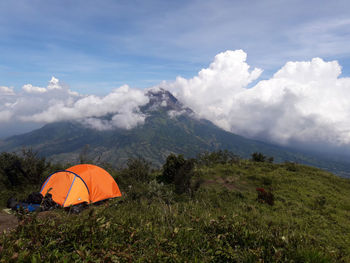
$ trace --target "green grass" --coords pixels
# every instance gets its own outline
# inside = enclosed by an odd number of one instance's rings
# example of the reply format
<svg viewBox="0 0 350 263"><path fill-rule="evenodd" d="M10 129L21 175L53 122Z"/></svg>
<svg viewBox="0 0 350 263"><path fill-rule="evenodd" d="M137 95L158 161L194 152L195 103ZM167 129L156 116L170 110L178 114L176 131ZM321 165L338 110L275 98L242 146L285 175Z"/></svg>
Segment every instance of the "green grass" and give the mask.
<svg viewBox="0 0 350 263"><path fill-rule="evenodd" d="M49 212L43 216L39 214L26 215L17 229L0 237L0 262L30 261L35 262L216 262L350 262L350 180L340 178L318 169L299 165L258 163L243 160L238 163L197 167L197 176L203 178L203 183L199 190L191 196L174 194L171 187L162 185L154 181L122 190L127 191L124 197L96 207L92 206L80 214L74 215L61 210ZM272 206L257 201L256 187L262 187L274 194L276 203Z"/></svg>

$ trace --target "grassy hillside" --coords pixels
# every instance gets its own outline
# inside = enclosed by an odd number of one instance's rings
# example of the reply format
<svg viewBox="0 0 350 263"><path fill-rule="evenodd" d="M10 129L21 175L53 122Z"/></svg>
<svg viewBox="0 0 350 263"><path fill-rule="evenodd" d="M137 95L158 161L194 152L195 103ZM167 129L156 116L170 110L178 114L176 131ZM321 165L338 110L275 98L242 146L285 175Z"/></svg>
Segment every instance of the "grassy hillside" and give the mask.
<svg viewBox="0 0 350 263"><path fill-rule="evenodd" d="M150 173L146 163L137 161L122 171L115 171L105 167L114 175L124 194L123 198L114 200L99 206L93 206L77 215L62 210L22 216L22 220L17 229L0 237L0 262L32 261L87 262L272 262L350 262L350 180L341 178L315 168L290 163L275 164L230 158L218 159L203 158L195 164L191 179L191 184L183 194L175 194L176 188L173 184L159 183L161 171ZM274 196L274 204L270 205L262 200L258 201L256 188L263 188Z"/></svg>

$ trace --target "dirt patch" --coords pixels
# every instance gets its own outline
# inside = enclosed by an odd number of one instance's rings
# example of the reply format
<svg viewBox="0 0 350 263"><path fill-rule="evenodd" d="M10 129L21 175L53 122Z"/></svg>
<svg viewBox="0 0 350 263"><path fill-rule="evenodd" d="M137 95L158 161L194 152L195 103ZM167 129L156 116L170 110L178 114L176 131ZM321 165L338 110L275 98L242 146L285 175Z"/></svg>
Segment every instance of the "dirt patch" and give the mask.
<svg viewBox="0 0 350 263"><path fill-rule="evenodd" d="M224 183L223 185L229 190L234 190L239 191L242 190L235 185L236 184L231 183Z"/></svg>
<svg viewBox="0 0 350 263"><path fill-rule="evenodd" d="M0 235L4 233L5 229L7 232L16 228L19 224L19 222L16 216L11 214L3 213L5 212L0 212ZM38 215L38 219L44 219L49 218L56 219L56 215L52 212L54 211L43 211L45 212L40 212Z"/></svg>
<svg viewBox="0 0 350 263"><path fill-rule="evenodd" d="M18 223L16 216L9 214L7 214L0 212L0 234L2 234L5 230L8 231L13 229L17 227Z"/></svg>
<svg viewBox="0 0 350 263"><path fill-rule="evenodd" d="M220 177L213 180L207 180L202 184L206 186L215 185L219 185L223 186L229 190L233 190L240 191L242 190L241 187L238 187L235 182L234 179L230 178L226 178L226 179Z"/></svg>

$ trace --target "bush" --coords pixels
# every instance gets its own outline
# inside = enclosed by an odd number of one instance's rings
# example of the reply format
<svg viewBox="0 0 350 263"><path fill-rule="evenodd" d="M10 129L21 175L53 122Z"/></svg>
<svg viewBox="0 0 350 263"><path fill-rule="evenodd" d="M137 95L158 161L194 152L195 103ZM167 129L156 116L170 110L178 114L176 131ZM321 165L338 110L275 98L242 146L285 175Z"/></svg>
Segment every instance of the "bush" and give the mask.
<svg viewBox="0 0 350 263"><path fill-rule="evenodd" d="M293 162L289 162L287 160L284 164L285 167L287 171L296 172L297 170L297 164Z"/></svg>
<svg viewBox="0 0 350 263"><path fill-rule="evenodd" d="M162 174L159 178L161 182L168 184L175 184L175 191L178 195L186 192L189 193L194 191L199 188L198 179L192 188L191 185L191 180L194 175L194 168L195 160L193 159L185 160L182 154L178 156L172 154L167 157L166 162L163 166L163 170Z"/></svg>
<svg viewBox="0 0 350 263"><path fill-rule="evenodd" d="M186 160L183 165L179 168L174 177L175 192L178 194L183 194L181 193L189 192L191 189L191 180L194 175L194 170L193 172L194 165L194 161L192 160Z"/></svg>
<svg viewBox="0 0 350 263"><path fill-rule="evenodd" d="M163 170L160 180L165 183L168 184L174 183L176 174L177 174L180 169L185 163L186 162L182 154L177 156L175 154L171 154L167 157L166 162L163 166Z"/></svg>
<svg viewBox="0 0 350 263"><path fill-rule="evenodd" d="M151 181L150 180L150 171L151 163L147 161L143 158L139 157L140 158L133 158L128 160L127 163L127 169L129 174L138 181L145 182Z"/></svg>
<svg viewBox="0 0 350 263"><path fill-rule="evenodd" d="M43 178L45 172L50 165L50 164L45 161L45 158L38 157L37 153L33 152L31 149L27 150L23 149L21 155L13 153L0 153L0 176L4 184L8 187L13 187L25 185L30 184L39 184Z"/></svg>
<svg viewBox="0 0 350 263"><path fill-rule="evenodd" d="M125 196L127 196L132 200L140 199L146 196L147 190L147 183L152 180L151 169L151 164L143 158L132 158L127 160L127 167L120 171L116 171L111 167L105 164L104 167L108 167L108 171L112 174L119 186Z"/></svg>
<svg viewBox="0 0 350 263"><path fill-rule="evenodd" d="M256 190L258 194L257 200L262 203L266 203L272 206L273 204L274 206L274 195L270 192L265 191L265 189L263 188L256 188Z"/></svg>
<svg viewBox="0 0 350 263"><path fill-rule="evenodd" d="M250 156L252 157L252 161L257 162L265 162L265 161L267 157L261 153L257 152L255 152Z"/></svg>

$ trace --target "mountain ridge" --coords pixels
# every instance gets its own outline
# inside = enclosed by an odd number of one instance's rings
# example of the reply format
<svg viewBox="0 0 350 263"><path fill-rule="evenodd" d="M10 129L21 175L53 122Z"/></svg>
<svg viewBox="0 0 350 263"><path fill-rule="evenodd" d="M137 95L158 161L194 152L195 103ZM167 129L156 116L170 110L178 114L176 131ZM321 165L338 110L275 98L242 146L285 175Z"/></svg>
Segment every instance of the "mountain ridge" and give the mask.
<svg viewBox="0 0 350 263"><path fill-rule="evenodd" d="M253 152L261 152L268 156L273 156L276 162L293 161L323 168L338 173L337 169L350 175L350 168L345 164L327 160L308 154L304 154L299 151L243 137L224 130L207 120L199 118L190 108L186 107L169 92L163 89L150 89L145 93L149 98L149 102L140 108L140 112L146 116L144 124L135 127L129 130L118 128L103 130L96 130L78 121L65 121L46 124L42 128L20 135L16 135L0 141L0 152L11 151L20 151L23 147L31 148L43 156L55 162L68 162L72 163L79 162L82 156L87 159L96 162L108 162L115 166L123 166L129 158L143 157L157 166L161 165L170 153L181 154L187 157L193 157L200 153L219 150L228 150L244 158L249 158Z"/></svg>

